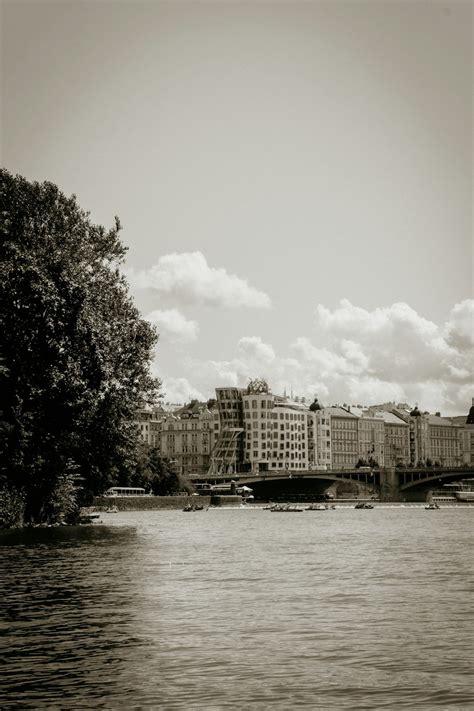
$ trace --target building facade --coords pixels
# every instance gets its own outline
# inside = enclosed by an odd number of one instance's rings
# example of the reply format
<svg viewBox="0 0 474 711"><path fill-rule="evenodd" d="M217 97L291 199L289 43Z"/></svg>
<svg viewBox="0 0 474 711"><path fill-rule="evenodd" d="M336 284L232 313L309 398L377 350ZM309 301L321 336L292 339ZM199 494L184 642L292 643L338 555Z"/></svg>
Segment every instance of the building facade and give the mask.
<svg viewBox="0 0 474 711"><path fill-rule="evenodd" d="M308 408L302 403L268 393L251 393L242 395L244 418L244 428L245 432L244 447L244 462L252 472L263 472L273 470L299 471L308 469Z"/></svg>
<svg viewBox="0 0 474 711"><path fill-rule="evenodd" d="M216 441L214 413L207 408L206 404L194 402L166 416L161 422L161 454L174 462L179 472L185 475L193 477L206 475L209 469L211 454Z"/></svg>
<svg viewBox="0 0 474 711"><path fill-rule="evenodd" d="M137 427L141 441L152 447L160 449L161 447L161 424L163 419L166 415L166 412L160 407L149 407L141 409L137 414L137 418L134 422Z"/></svg>
<svg viewBox="0 0 474 711"><path fill-rule="evenodd" d="M384 422L384 463L385 467L407 466L410 461L410 431L409 424L397 415L391 412L378 412L375 417L381 417Z"/></svg>
<svg viewBox="0 0 474 711"><path fill-rule="evenodd" d="M308 457L309 469L324 470L332 469L331 425L331 418L330 414L324 411L316 398L309 408L308 419Z"/></svg>
<svg viewBox="0 0 474 711"><path fill-rule="evenodd" d="M359 449L358 418L346 409L338 406L323 408L321 411L330 421L331 461L331 466L332 470L354 469L359 457Z"/></svg>

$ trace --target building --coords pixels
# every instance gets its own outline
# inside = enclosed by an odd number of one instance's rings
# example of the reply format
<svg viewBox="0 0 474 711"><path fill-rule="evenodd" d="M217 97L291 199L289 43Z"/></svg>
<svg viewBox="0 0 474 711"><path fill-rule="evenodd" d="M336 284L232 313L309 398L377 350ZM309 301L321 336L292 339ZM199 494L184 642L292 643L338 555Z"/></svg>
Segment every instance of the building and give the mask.
<svg viewBox="0 0 474 711"><path fill-rule="evenodd" d="M332 465L331 432L331 415L324 411L316 397L314 401L309 407L308 420L308 459L309 469L326 470L331 469Z"/></svg>
<svg viewBox="0 0 474 711"><path fill-rule="evenodd" d="M231 474L237 472L264 472L273 470L300 471L308 469L308 409L304 401L274 395L265 386L260 390L233 388L216 388L216 395L219 418L218 437L212 455L210 474Z"/></svg>
<svg viewBox="0 0 474 711"><path fill-rule="evenodd" d="M174 461L179 472L191 476L204 476L209 469L211 453L215 445L216 438L214 412L208 409L206 403L201 403L193 400L189 405L185 405L172 413L168 413L163 419L161 425L161 455Z"/></svg>
<svg viewBox="0 0 474 711"><path fill-rule="evenodd" d="M409 466L427 466L456 467L462 465L461 443L462 445L461 428L450 420L442 417L440 413L432 414L428 412L422 413L416 405L410 412L398 408L393 411L409 425L409 445L410 451Z"/></svg>
<svg viewBox="0 0 474 711"><path fill-rule="evenodd" d="M385 424L382 417L375 415L371 415L369 412L358 407L350 407L350 413L355 415L358 419L357 427L358 435L358 457L356 463L361 460L369 464L383 468L385 464Z"/></svg>
<svg viewBox="0 0 474 711"><path fill-rule="evenodd" d="M434 415L427 414L429 441L428 446L427 459L431 460L432 464L444 467L456 467L462 465L461 442L461 428L457 425L452 423L449 419L441 417L439 412Z"/></svg>
<svg viewBox="0 0 474 711"><path fill-rule="evenodd" d="M284 397L276 396L269 392L251 393L242 395L244 418L245 437L244 442L244 463L253 472L263 472L273 470L299 471L308 469L308 409L305 403Z"/></svg>
<svg viewBox="0 0 474 711"><path fill-rule="evenodd" d="M331 466L332 470L353 469L358 461L359 457L359 447L358 418L347 409L339 406L325 407L321 411L321 417L328 418L330 422Z"/></svg>
<svg viewBox="0 0 474 711"><path fill-rule="evenodd" d="M462 464L470 466L474 466L474 397L472 400L472 405L466 418L464 423L460 427L460 438L461 444Z"/></svg>
<svg viewBox="0 0 474 711"><path fill-rule="evenodd" d="M384 423L384 467L407 466L410 460L410 431L409 424L393 412L380 411L375 414L375 417L380 417Z"/></svg>
<svg viewBox="0 0 474 711"><path fill-rule="evenodd" d="M160 448L161 446L161 423L166 414L165 410L160 406L154 407L148 406L143 408L137 413L137 417L134 421L139 431L141 441L153 447Z"/></svg>
<svg viewBox="0 0 474 711"><path fill-rule="evenodd" d="M216 388L216 398L217 408L214 414L213 427L215 435L215 442L210 463L209 473L216 475L230 474L243 470L244 427L243 406L242 397L244 390L239 388Z"/></svg>

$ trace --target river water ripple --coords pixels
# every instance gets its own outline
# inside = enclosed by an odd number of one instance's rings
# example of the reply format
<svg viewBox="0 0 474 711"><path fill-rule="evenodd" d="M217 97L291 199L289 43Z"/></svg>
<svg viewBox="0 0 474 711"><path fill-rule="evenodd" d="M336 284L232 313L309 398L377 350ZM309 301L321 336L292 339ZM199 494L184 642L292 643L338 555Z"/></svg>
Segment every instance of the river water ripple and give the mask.
<svg viewBox="0 0 474 711"><path fill-rule="evenodd" d="M185 514L180 511L132 512L102 515L106 526L38 530L0 535L3 651L1 661L0 708L212 709L474 709L472 686L473 641L472 630L472 554L473 508L453 508L430 511L417 507L380 507L370 511L347 508L288 516L257 509L219 509Z"/></svg>

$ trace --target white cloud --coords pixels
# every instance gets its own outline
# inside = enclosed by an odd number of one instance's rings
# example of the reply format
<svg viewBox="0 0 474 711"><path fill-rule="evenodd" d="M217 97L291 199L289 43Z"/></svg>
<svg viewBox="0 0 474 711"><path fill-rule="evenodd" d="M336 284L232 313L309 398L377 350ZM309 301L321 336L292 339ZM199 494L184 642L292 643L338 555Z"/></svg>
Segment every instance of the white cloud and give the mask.
<svg viewBox="0 0 474 711"><path fill-rule="evenodd" d="M445 326L444 333L447 343L454 348L457 348L461 350L472 349L474 345L474 299L468 299L455 305L451 311L449 318Z"/></svg>
<svg viewBox="0 0 474 711"><path fill-rule="evenodd" d="M212 394L214 387L226 385L245 386L251 377L267 377L274 392L282 393L284 389L309 398L316 394L327 404L338 402L369 404L388 401L418 402L423 409L461 414L466 411L474 394L473 375L472 319L474 312L474 300L464 301L453 308L446 324L440 326L424 318L408 305L401 303L368 311L343 300L333 312L320 304L316 309L317 338L299 337L290 346L291 358L276 354L272 346L257 336L246 336L237 343L234 357L226 361L190 361L196 381L205 392Z"/></svg>
<svg viewBox="0 0 474 711"><path fill-rule="evenodd" d="M209 266L204 255L200 252L172 253L161 257L156 264L144 270L138 271L131 269L126 270L127 276L132 285L138 288L150 288L162 294L167 294L176 301L182 303L197 303L212 306L223 306L233 308L243 307L267 309L271 307L271 301L268 295L249 285L246 280L235 275L230 274L223 268L217 268Z"/></svg>
<svg viewBox="0 0 474 711"><path fill-rule="evenodd" d="M175 343L188 343L196 340L199 328L196 321L185 319L187 318L176 309L171 309L167 310L154 310L145 317L149 322L156 326L160 337Z"/></svg>
<svg viewBox="0 0 474 711"><path fill-rule="evenodd" d="M162 392L164 401L174 403L183 403L188 402L192 399L196 399L203 401L207 399L203 393L192 385L187 378L181 377L169 377L164 380L162 386Z"/></svg>

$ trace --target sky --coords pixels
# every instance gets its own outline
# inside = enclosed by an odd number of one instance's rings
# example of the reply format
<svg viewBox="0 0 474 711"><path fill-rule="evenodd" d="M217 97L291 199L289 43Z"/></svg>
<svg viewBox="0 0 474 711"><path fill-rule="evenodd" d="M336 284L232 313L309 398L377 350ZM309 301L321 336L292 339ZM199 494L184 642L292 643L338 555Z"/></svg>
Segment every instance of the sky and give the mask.
<svg viewBox="0 0 474 711"><path fill-rule="evenodd" d="M138 309L160 332L152 369L163 381L164 401L180 402L211 397L216 386L245 386L252 377L266 377L273 392L320 398L322 404L404 402L447 414L464 414L472 403L474 326L472 208L472 3L447 1L219 2L84 0L1 0L1 165L32 180L55 182L67 195L74 193L95 222L109 226L119 214L128 251L124 268Z"/></svg>

